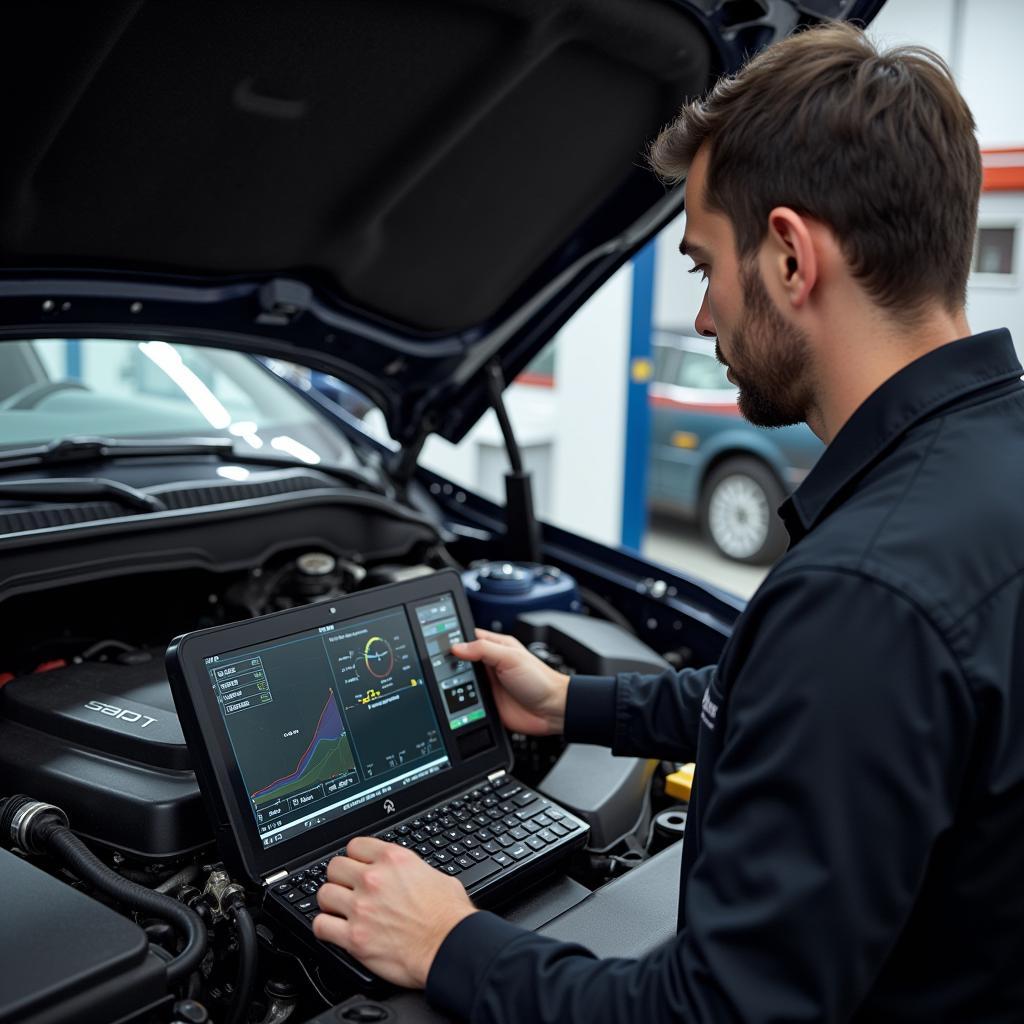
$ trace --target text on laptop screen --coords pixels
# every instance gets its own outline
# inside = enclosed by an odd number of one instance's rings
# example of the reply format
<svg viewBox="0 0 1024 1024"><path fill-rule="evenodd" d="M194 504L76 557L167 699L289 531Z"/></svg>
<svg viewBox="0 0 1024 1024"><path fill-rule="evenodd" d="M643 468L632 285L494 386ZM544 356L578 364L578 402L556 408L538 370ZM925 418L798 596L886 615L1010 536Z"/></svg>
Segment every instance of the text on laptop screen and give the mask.
<svg viewBox="0 0 1024 1024"><path fill-rule="evenodd" d="M451 656L450 645L463 639L453 595L444 594L416 605L413 610L435 685L439 690L446 723L440 724L404 607L399 606L204 660L264 849L292 838L363 805L451 767L444 736L484 716L473 667Z"/></svg>

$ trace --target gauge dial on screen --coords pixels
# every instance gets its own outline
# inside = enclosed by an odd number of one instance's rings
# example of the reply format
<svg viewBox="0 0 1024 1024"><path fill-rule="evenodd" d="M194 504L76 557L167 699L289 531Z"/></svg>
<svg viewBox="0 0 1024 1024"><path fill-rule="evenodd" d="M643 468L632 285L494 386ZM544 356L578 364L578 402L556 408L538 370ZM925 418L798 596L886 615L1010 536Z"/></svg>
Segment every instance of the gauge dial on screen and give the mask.
<svg viewBox="0 0 1024 1024"><path fill-rule="evenodd" d="M383 638L379 636L372 636L365 644L363 656L366 667L371 676L378 679L384 679L390 675L394 667L394 653L390 644Z"/></svg>

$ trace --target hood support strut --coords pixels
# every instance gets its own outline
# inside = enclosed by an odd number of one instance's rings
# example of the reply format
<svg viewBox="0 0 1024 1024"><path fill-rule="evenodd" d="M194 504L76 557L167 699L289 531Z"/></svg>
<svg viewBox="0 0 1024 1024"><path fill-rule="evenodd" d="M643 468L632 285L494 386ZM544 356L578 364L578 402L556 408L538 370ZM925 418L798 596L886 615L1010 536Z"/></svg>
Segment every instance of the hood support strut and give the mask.
<svg viewBox="0 0 1024 1024"><path fill-rule="evenodd" d="M506 474L506 533L509 559L539 564L541 558L541 530L533 507L531 476L524 468L521 454L504 404L502 395L505 385L500 366L496 360L486 365L487 380L492 406L496 414L503 437L510 464L510 472Z"/></svg>

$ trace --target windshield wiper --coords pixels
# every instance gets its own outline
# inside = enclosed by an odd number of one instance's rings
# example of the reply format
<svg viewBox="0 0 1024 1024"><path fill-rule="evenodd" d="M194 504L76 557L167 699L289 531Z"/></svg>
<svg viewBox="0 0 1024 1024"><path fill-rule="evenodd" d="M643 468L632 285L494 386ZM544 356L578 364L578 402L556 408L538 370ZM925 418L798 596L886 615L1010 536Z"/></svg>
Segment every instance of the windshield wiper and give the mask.
<svg viewBox="0 0 1024 1024"><path fill-rule="evenodd" d="M350 468L321 463L311 464L298 460L237 450L230 438L190 438L179 440L137 440L89 436L61 438L44 444L15 449L0 450L0 472L38 466L93 461L108 458L133 458L211 455L223 460L245 462L277 468L299 467L324 474L354 486L368 489L382 495L392 496L388 488L369 476Z"/></svg>
<svg viewBox="0 0 1024 1024"><path fill-rule="evenodd" d="M64 463L88 461L112 457L157 457L202 454L225 455L229 457L234 456L234 443L228 438L197 438L178 441L142 441L90 436L82 436L58 439L44 444L0 451L0 470Z"/></svg>
<svg viewBox="0 0 1024 1024"><path fill-rule="evenodd" d="M57 500L79 503L98 499L112 501L131 509L143 512L153 512L166 510L166 504L158 498L125 484L103 478L51 478L37 480L0 482L0 500L31 501L51 502Z"/></svg>

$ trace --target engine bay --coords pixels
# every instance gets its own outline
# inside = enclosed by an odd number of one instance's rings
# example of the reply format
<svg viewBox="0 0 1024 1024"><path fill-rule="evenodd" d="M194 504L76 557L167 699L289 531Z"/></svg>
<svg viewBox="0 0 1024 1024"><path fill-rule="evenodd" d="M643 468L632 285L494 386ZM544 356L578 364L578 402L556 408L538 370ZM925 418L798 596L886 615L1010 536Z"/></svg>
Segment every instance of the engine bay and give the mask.
<svg viewBox="0 0 1024 1024"><path fill-rule="evenodd" d="M198 628L238 621L453 567L462 569L477 623L514 634L546 662L567 673L608 674L624 670L657 671L693 657L685 630L675 648L659 652L641 640L612 600L579 586L566 568L502 562L502 536L478 528L452 532L425 490L407 504L320 485L241 504L193 507L111 533L98 526L24 532L0 582L6 628L0 651L0 796L9 807L0 816L2 845L15 849L0 864L7 886L14 860L98 903L140 929L148 954L128 968L151 979L138 1005L127 1009L117 1000L90 1008L88 1019L172 1020L202 1011L211 1020L275 1022L307 1019L356 995L345 978L325 978L260 919L255 898L222 870L165 674L163 654L170 637ZM664 777L678 766L608 756L593 762L595 748L568 748L563 739L512 735L516 777L574 808L591 822L593 842L566 865L566 877L587 894L634 868L678 836L656 827L655 817L676 802L664 790ZM28 840L10 821L15 794L60 813L90 858L125 884L150 891L197 913L206 933L203 956L182 984L167 983L154 1004L149 959L165 962L182 952L182 933L171 920L131 895L112 895L111 884ZM47 982L49 994L31 1012L0 1005L0 1019L72 1020L77 1002ZM110 963L101 956L90 969L105 977L123 957L114 943ZM256 938L243 933L235 908L250 905Z"/></svg>

